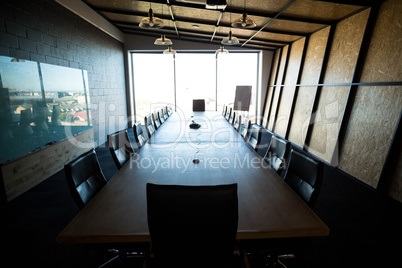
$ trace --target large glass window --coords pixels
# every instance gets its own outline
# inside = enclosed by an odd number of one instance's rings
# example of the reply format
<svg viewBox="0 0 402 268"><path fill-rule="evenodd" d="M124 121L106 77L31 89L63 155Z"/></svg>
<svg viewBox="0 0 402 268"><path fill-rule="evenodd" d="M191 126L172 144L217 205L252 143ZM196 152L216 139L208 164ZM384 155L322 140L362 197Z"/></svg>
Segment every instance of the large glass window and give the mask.
<svg viewBox="0 0 402 268"><path fill-rule="evenodd" d="M144 117L150 113L159 110L163 107L168 106L174 107L175 100L174 87L174 61L172 55L144 53L132 53L134 80L134 95L136 120L144 123Z"/></svg>
<svg viewBox="0 0 402 268"><path fill-rule="evenodd" d="M176 102L177 108L185 112L192 111L192 99L205 99L205 109L208 111L216 111L216 73L215 54L209 53L200 53L196 54L190 53L178 53L176 56Z"/></svg>
<svg viewBox="0 0 402 268"><path fill-rule="evenodd" d="M133 70L134 99L136 120L143 121L144 116L165 106L171 105L173 109L180 110L184 112L192 111L192 99L205 99L206 111L221 111L224 104L233 104L235 99L236 86L252 86L250 109L246 116L252 117L256 116L257 92L259 73L259 52L241 53L237 52L216 56L214 52L192 53L178 53L174 56L158 53L132 52Z"/></svg>
<svg viewBox="0 0 402 268"><path fill-rule="evenodd" d="M231 53L227 54L219 55L217 61L217 89L218 111L222 111L223 105L233 104L235 99L236 86L252 86L252 91L249 112L246 116L251 117L255 116L256 110L256 100L257 96L259 53Z"/></svg>

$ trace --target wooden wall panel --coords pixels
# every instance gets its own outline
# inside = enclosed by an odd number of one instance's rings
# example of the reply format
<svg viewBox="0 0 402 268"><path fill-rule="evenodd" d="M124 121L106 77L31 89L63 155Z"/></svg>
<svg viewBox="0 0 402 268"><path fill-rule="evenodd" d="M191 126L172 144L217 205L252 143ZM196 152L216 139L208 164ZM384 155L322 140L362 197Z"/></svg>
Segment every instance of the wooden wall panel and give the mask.
<svg viewBox="0 0 402 268"><path fill-rule="evenodd" d="M268 120L269 112L271 108L272 99L273 97L274 87L269 86L267 93L266 104L263 120L263 124L266 128L268 125Z"/></svg>
<svg viewBox="0 0 402 268"><path fill-rule="evenodd" d="M303 148L305 140L316 94L317 86L307 87L303 86L299 88L291 125L288 139L299 146ZM302 74L300 84L318 84L322 66L322 65L329 33L330 27L324 29L311 35L308 42L304 64L302 68Z"/></svg>
<svg viewBox="0 0 402 268"><path fill-rule="evenodd" d="M297 81L300 69L301 61L303 53L305 41L307 39L303 38L293 43L290 51L287 70L284 81L284 85L288 85L282 89L282 95L279 106L278 111L277 119L275 125L275 132L285 138L288 125L293 101L295 93L296 86L289 86L297 84Z"/></svg>
<svg viewBox="0 0 402 268"><path fill-rule="evenodd" d="M402 1L398 0L389 0L383 4L380 10L373 33L361 79L361 82L379 82L402 81L402 15Z"/></svg>
<svg viewBox="0 0 402 268"><path fill-rule="evenodd" d="M402 86L390 87L371 87L363 86L358 88L353 107L349 121L340 155L339 167L343 170L376 189L381 173L392 139L402 107Z"/></svg>
<svg viewBox="0 0 402 268"><path fill-rule="evenodd" d="M294 112L293 114L293 118L290 130L288 140L303 148L305 141L314 102L317 90L317 86L313 86L311 87L300 87L298 91L297 99Z"/></svg>
<svg viewBox="0 0 402 268"><path fill-rule="evenodd" d="M309 144L307 145L308 151L314 154L334 166L337 166L337 156L332 161L333 154L338 155L337 141L340 128L349 91L349 86L324 86L322 88L316 113L312 115L314 119L311 126L311 138Z"/></svg>
<svg viewBox="0 0 402 268"><path fill-rule="evenodd" d="M299 84L317 84L319 81L323 60L327 44L330 27L324 29L311 35L309 39L306 54L305 61L304 65L302 69L302 76Z"/></svg>
<svg viewBox="0 0 402 268"><path fill-rule="evenodd" d="M369 13L368 9L344 20L337 24L331 49L327 67L324 79L324 83L330 84L333 83L348 83L352 82L353 75L363 36Z"/></svg>
<svg viewBox="0 0 402 268"><path fill-rule="evenodd" d="M311 137L308 150L334 166L337 166L339 149L337 147L337 143L339 132L349 91L350 86L323 86L322 88L315 119L312 126ZM353 82L352 80L364 32L369 14L368 9L338 23L335 31L324 79L324 84L347 83Z"/></svg>
<svg viewBox="0 0 402 268"><path fill-rule="evenodd" d="M21 194L63 169L65 164L71 161L83 153L94 147L94 141L93 130L91 129L73 137L56 143L12 161L6 163L0 166L6 194L7 201L10 201Z"/></svg>
<svg viewBox="0 0 402 268"><path fill-rule="evenodd" d="M287 46L283 47L282 50L282 55L280 61L278 70L278 74L276 82L277 86L276 87L275 86L273 103L271 108L271 112L268 124L268 128L272 130L274 128L274 124L276 116L276 111L278 107L279 96L281 91L285 68L287 61L287 57L289 46L288 44Z"/></svg>
<svg viewBox="0 0 402 268"><path fill-rule="evenodd" d="M271 102L273 95L274 88L273 87L269 87L267 93L266 99L266 103L263 118L263 124L266 128L268 125L269 117L268 119L269 112L271 108ZM279 64L280 49L277 49L275 52L272 65L271 72L270 80L268 85L274 85L276 82L276 75L278 70Z"/></svg>

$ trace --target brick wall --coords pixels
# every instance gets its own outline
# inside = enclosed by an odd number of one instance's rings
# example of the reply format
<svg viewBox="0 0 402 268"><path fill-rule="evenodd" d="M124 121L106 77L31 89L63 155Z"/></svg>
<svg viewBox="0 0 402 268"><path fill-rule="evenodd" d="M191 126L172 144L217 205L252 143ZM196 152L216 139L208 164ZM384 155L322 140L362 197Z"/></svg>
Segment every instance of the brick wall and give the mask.
<svg viewBox="0 0 402 268"><path fill-rule="evenodd" d="M106 135L117 130L127 127L127 114L124 67L123 44L103 32L51 0L1 0L0 5L0 55L57 65L87 70L94 132L95 147L106 141Z"/></svg>

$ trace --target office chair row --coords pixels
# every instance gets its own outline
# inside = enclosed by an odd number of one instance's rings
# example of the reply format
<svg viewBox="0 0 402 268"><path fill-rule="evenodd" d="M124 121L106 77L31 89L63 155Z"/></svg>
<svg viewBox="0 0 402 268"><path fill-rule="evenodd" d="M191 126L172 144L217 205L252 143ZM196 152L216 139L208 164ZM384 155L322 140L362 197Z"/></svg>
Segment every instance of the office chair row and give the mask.
<svg viewBox="0 0 402 268"><path fill-rule="evenodd" d="M84 208L89 202L107 183L104 175L101 169L95 150L92 149L64 166L65 172L69 188L73 198L80 210ZM129 139L127 130L126 129L108 135L107 138L110 152L118 170L127 162L134 153L131 143ZM150 138L173 113L167 106L160 110L146 116L145 119L146 130ZM133 131L137 147L140 148L148 141L144 134L140 122L135 122L133 126ZM122 260L127 259L130 255L125 247L115 251L118 255L107 262L103 266L118 258ZM140 252L134 256L144 257L143 252L148 251L142 244L139 251L137 246L135 252Z"/></svg>
<svg viewBox="0 0 402 268"><path fill-rule="evenodd" d="M135 122L133 126L133 132L136 144L139 150L147 141L162 125L173 113L172 109L166 106L166 107L145 116L144 120L145 124L145 128L147 135L144 133L142 125L139 121ZM122 130L111 134L107 135L107 140L110 152L117 167L119 169L127 162L134 153L131 143L129 139L127 130Z"/></svg>
<svg viewBox="0 0 402 268"><path fill-rule="evenodd" d="M251 125L250 119L246 117L243 124L241 116L238 112L233 111L232 107L224 105L222 114L228 121L241 135L244 139L252 148L260 153L266 148L266 151L262 153L264 161L270 167L287 182L292 189L311 207L313 207L317 198L322 179L322 163L310 157L304 152L291 148L291 143L273 132L260 126L255 124ZM264 135L266 144L261 144L262 136Z"/></svg>
<svg viewBox="0 0 402 268"><path fill-rule="evenodd" d="M172 262L178 267L187 267L190 263L194 264L194 259L198 259L201 267L205 267L206 263L200 261L204 260L208 263L208 267L235 267L233 255L233 246L236 234L237 222L237 185L232 185L230 189L225 189L232 194L223 195L222 188L191 186L182 189L175 186L157 186L148 184L147 188L148 222L153 243L153 251L158 257L153 264L156 268ZM281 174L284 179L308 205L313 206L318 192L322 174L321 164L302 153L293 149L289 152L289 142L266 130L271 136L270 144L265 154L264 159L274 170ZM95 152L91 150L76 159L65 166L67 180L73 197L80 209L86 205L106 183ZM219 247L215 248L209 243L212 239L210 230L218 229L215 225L202 229L208 231L200 235L199 239L192 238L188 243L195 242L200 248L198 255L181 243L173 242L186 240L186 231L181 239L175 231L175 238L167 239L170 232L168 229L182 225L179 231L196 225L187 222L198 222L204 226L208 224L207 218L198 217L207 213L213 214L217 204L221 204L226 207L218 211L230 211L231 215L225 215L224 225L219 234L213 234L215 238L220 236L223 240ZM258 262L253 261L261 255L255 253L267 248L268 252L264 256L264 261L270 260L271 264L280 261L283 257L282 253L288 253L290 247L285 246L283 250L272 259L272 251L263 243L256 243L252 242L246 243L241 247L247 252L247 264L251 263L258 267ZM122 137L117 134L117 139L123 140L114 143L122 145L119 149L111 149L112 155L116 155L116 165L122 167L127 153L134 153L128 138L127 131L124 129ZM263 129L255 124L250 128L249 123L241 124L241 118L239 121L242 127L243 138L255 149L259 148ZM202 194L207 194L209 198L202 198L191 202L191 210L186 206L188 198ZM159 128L156 124L149 124L151 115L146 115L146 129L149 129L152 137L152 127ZM133 129L135 135L143 135L141 125L136 123ZM123 249L118 250L121 259L126 259L127 250ZM159 121L162 116L166 121L163 110L153 114L155 119L157 113ZM205 204L205 200L214 200L209 207ZM178 248L185 254L179 256L175 253ZM208 248L208 254L202 253L204 248ZM142 138L136 138L137 144L141 142ZM190 217L188 211L193 211L194 215ZM165 224L172 221L173 226ZM201 237L210 237L203 241ZM172 195L176 198L165 198ZM288 158L289 165L285 164ZM269 254L271 258L266 258Z"/></svg>
<svg viewBox="0 0 402 268"><path fill-rule="evenodd" d="M250 132L250 136L248 140L249 145L257 151L262 150L263 159L265 163L275 171L310 208L314 207L322 184L323 168L323 163L309 156L304 152L291 147L290 142L269 130L257 125L252 125ZM253 241L243 246L248 260L254 264L249 267L308 267L308 258L311 254L311 241L307 238L301 238L297 239L277 239L265 244L260 241L253 245ZM261 144L262 136L264 135L266 144Z"/></svg>

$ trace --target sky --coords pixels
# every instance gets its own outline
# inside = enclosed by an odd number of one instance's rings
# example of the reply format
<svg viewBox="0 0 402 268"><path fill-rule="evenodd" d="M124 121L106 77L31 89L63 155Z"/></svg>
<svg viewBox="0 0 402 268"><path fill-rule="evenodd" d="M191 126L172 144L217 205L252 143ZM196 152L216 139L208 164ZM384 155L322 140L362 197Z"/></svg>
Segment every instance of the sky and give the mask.
<svg viewBox="0 0 402 268"><path fill-rule="evenodd" d="M3 87L11 89L24 90L37 92L41 91L37 62L30 61L20 62L11 62L11 57L0 56L0 72L3 84ZM82 70L78 69L42 63L40 63L45 91L60 91L77 92L85 90L83 86ZM86 84L88 88L88 84L86 80Z"/></svg>

